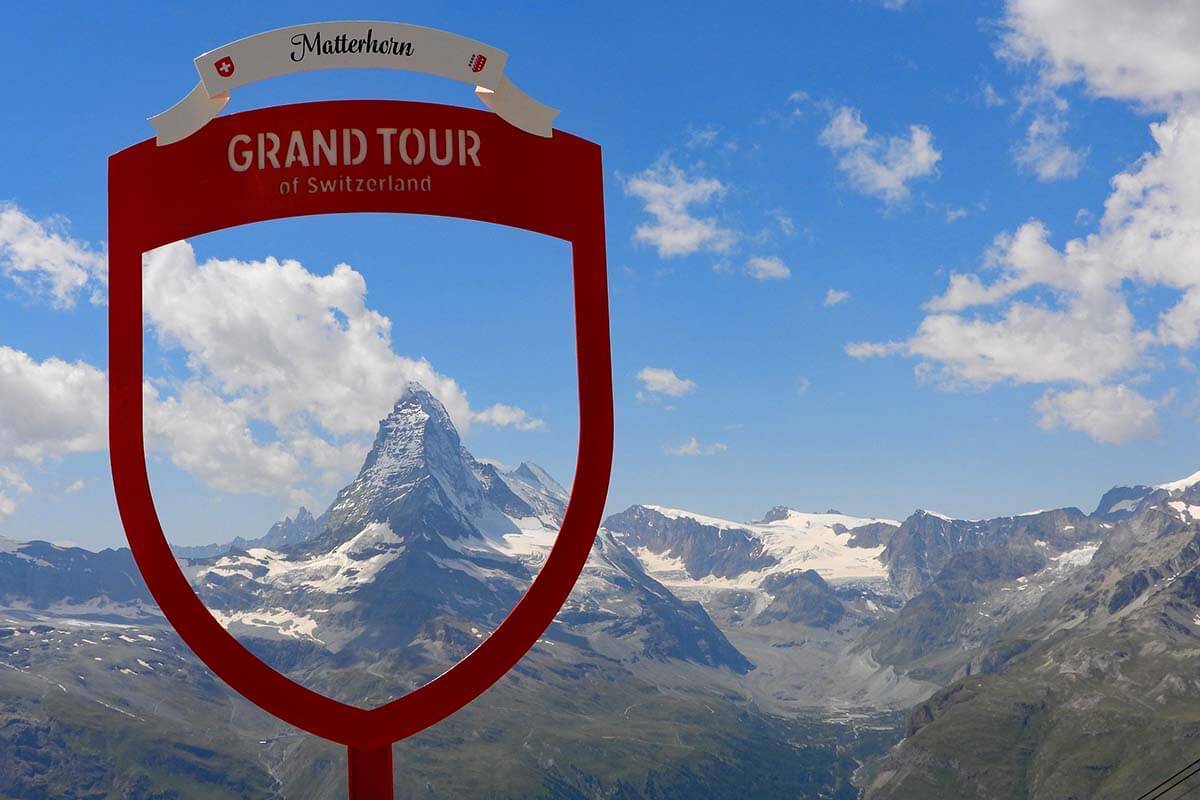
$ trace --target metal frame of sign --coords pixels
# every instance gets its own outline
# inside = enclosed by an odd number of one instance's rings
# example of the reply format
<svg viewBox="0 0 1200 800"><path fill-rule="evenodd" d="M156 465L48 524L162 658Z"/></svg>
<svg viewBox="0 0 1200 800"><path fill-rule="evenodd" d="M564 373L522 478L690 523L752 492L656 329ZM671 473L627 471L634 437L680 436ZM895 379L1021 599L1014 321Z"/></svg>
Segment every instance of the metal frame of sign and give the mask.
<svg viewBox="0 0 1200 800"><path fill-rule="evenodd" d="M603 175L599 145L559 131L546 138L522 132L490 112L433 104L397 101L327 101L260 109L217 118L184 140L161 148L150 139L109 157L109 415L112 474L120 513L132 551L153 597L181 637L206 665L245 698L293 726L348 746L351 798L391 798L391 744L429 727L477 697L515 665L543 633L566 600L587 559L599 525L607 493L613 453L613 406L603 209ZM363 709L326 698L278 673L243 646L212 616L179 568L162 529L148 479L143 428L143 254L168 243L235 226L275 219L350 212L381 212L436 215L498 224L566 240L572 248L580 423L578 460L564 521L551 552L531 586L499 627L462 661L415 691L377 708ZM340 158L328 147L314 159L311 148L314 130L327 145L331 136L343 137ZM438 164L428 149L417 159L416 135L442 145ZM295 134L310 151L288 165L287 148ZM281 143L274 159L267 157L275 136ZM402 132L408 130L407 151L398 149ZM447 161L447 146L459 148Z"/></svg>

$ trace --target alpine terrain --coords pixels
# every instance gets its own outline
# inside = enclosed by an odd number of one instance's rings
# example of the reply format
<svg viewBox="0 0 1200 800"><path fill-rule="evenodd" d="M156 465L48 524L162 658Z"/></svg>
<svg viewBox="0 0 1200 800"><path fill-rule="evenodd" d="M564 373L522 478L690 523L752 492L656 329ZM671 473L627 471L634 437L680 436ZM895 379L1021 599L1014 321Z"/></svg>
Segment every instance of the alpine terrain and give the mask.
<svg viewBox="0 0 1200 800"><path fill-rule="evenodd" d="M1068 507L985 520L960 520L922 509L903 520L775 507L744 523L657 505L636 505L607 518L572 597L538 644L500 684L452 718L395 747L398 798L1004 798L1132 798L1200 754L1200 681L1190 663L1200 652L1200 479L1200 474L1171 484L1113 488L1091 513ZM259 536L176 550L182 568L216 618L273 667L329 696L368 708L402 695L464 657L498 625L535 576L554 541L570 493L536 464L505 468L468 453L440 401L412 383L402 390L356 475L318 516L304 509ZM126 549L101 552L3 540L0 551L0 796L26 798L336 798L345 793L342 749L291 729L238 698L195 659L161 618Z"/></svg>

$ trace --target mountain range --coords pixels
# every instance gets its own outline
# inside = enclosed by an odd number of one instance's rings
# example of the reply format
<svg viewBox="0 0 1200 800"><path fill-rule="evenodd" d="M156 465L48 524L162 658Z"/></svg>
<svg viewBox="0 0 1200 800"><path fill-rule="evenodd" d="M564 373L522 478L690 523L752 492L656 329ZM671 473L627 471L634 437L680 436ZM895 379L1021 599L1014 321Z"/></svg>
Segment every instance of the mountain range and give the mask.
<svg viewBox="0 0 1200 800"><path fill-rule="evenodd" d="M902 520L774 507L752 522L739 522L657 505L636 505L605 519L582 577L553 624L517 668L463 712L396 747L397 797L714 798L1133 797L1192 759L1200 727L1200 680L1189 666L1200 645L1200 473L1172 484L1112 488L1091 513L1068 507L984 520L960 520L922 509ZM372 706L402 695L461 659L497 626L545 562L570 494L536 464L504 468L468 453L441 402L416 383L408 385L383 421L359 472L318 517L303 508L259 537L176 550L180 565L216 618L272 666L308 686L349 703ZM3 540L0 554L0 797L335 797L345 790L340 749L289 729L235 696L194 658L157 612L126 549L100 551Z"/></svg>

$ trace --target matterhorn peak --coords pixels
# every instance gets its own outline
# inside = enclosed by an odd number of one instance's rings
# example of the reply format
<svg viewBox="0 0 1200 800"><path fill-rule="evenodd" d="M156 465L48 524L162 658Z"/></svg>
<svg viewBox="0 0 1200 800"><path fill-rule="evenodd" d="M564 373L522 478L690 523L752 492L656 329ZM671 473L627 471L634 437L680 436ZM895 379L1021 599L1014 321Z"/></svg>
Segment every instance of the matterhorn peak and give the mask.
<svg viewBox="0 0 1200 800"><path fill-rule="evenodd" d="M381 425L407 408L417 408L444 427L455 428L444 405L435 395L418 382L410 380L403 388L393 406L391 414L381 422Z"/></svg>
<svg viewBox="0 0 1200 800"><path fill-rule="evenodd" d="M437 400L420 382L410 380L404 386L395 404L397 406L415 400L419 402L424 402L428 399Z"/></svg>
<svg viewBox="0 0 1200 800"><path fill-rule="evenodd" d="M437 485L434 495L479 494L478 484L463 456L459 435L445 408L439 400L419 383L409 382L403 388L390 413L380 421L377 435L356 479L339 493L330 509L331 521L335 526L366 520L380 521L389 515L384 510L422 485ZM446 505L457 506L461 504L446 496Z"/></svg>
<svg viewBox="0 0 1200 800"><path fill-rule="evenodd" d="M386 450L395 453L402 451L413 453L426 450L435 440L455 451L459 448L459 435L444 405L435 396L419 383L410 381L404 387L389 414L381 420L375 442L362 469L367 470Z"/></svg>

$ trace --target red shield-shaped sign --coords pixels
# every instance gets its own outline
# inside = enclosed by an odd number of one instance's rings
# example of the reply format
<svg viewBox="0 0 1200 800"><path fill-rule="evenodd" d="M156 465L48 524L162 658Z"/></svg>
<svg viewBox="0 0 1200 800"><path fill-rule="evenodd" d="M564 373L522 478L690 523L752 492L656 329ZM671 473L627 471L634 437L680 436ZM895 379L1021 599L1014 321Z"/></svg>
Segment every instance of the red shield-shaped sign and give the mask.
<svg viewBox="0 0 1200 800"><path fill-rule="evenodd" d="M231 57L224 57L214 63L214 68L219 76L223 78L231 78L234 74L236 70L236 65Z"/></svg>
<svg viewBox="0 0 1200 800"><path fill-rule="evenodd" d="M490 112L422 103L387 101L343 101L310 103L257 110L215 119L184 141L159 148L151 139L111 156L109 163L110 328L110 441L113 478L121 516L136 562L162 611L197 655L235 690L270 713L302 729L349 746L352 796L390 797L390 744L428 727L470 702L507 672L537 640L566 600L589 554L604 508L613 453L613 409L600 147L559 131L548 139L519 131ZM388 212L438 215L495 223L567 240L572 248L580 413L580 444L571 497L557 541L531 587L499 627L464 660L428 684L379 708L362 709L321 696L276 672L246 649L211 615L177 565L160 524L149 484L143 437L143 362L142 253L172 242L245 223L340 212ZM346 143L346 152L316 164L287 163L288 137L310 137L314 131ZM437 135L456 145L452 159L436 165L417 159L416 139ZM408 191L409 181L428 177L428 190ZM341 186L336 191L308 191L309 186Z"/></svg>

